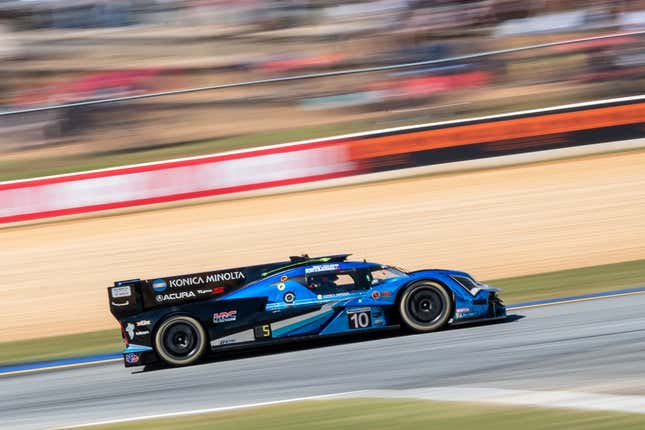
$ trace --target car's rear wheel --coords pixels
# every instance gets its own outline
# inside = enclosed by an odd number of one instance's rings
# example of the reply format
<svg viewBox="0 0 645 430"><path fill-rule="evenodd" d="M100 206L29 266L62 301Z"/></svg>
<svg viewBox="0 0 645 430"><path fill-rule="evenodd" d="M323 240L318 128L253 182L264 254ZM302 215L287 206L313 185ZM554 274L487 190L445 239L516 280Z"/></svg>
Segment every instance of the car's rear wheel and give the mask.
<svg viewBox="0 0 645 430"><path fill-rule="evenodd" d="M160 325L157 331L154 339L155 349L162 360L167 363L176 366L190 365L198 361L203 355L207 348L208 338L206 332L200 323L192 317L181 315L168 318Z"/></svg>
<svg viewBox="0 0 645 430"><path fill-rule="evenodd" d="M406 327L417 332L430 332L435 331L445 326L451 317L452 307L452 296L444 286L435 282L429 281L420 281L409 286L402 294L399 303L399 310L402 324Z"/></svg>

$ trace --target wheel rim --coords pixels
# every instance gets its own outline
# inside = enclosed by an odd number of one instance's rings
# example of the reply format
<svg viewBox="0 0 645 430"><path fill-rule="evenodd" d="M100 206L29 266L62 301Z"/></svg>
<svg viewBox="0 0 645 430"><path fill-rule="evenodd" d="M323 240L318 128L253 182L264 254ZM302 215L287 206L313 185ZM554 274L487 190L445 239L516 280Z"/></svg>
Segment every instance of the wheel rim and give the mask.
<svg viewBox="0 0 645 430"><path fill-rule="evenodd" d="M185 359L194 355L197 351L199 347L201 339L199 332L190 324L181 322L170 325L164 332L163 339L164 350L174 359Z"/></svg>
<svg viewBox="0 0 645 430"><path fill-rule="evenodd" d="M408 314L413 320L419 324L426 325L432 324L441 318L445 306L441 296L436 290L428 288L421 288L412 293L407 303L407 308Z"/></svg>

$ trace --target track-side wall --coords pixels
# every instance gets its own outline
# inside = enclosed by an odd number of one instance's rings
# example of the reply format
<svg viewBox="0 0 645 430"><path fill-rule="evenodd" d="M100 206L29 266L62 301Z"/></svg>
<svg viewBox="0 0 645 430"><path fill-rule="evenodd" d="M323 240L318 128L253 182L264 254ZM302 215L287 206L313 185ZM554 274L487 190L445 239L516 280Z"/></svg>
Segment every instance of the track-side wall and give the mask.
<svg viewBox="0 0 645 430"><path fill-rule="evenodd" d="M229 195L264 189L268 194L286 186L299 184L326 185L329 179L355 177L357 182L364 174L418 167L634 139L645 137L645 95L627 98L578 104L471 119L383 130L193 158L152 163L58 176L0 183L0 225L48 218L216 196Z"/></svg>

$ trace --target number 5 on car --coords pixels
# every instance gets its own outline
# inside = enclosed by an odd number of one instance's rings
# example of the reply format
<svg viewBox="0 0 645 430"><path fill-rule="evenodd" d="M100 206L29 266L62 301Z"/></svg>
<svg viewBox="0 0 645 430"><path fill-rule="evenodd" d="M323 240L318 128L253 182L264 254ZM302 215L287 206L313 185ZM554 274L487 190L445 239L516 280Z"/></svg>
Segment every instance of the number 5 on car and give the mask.
<svg viewBox="0 0 645 430"><path fill-rule="evenodd" d="M272 333L270 324L263 324L263 325L255 327L254 330L254 337L257 339L266 338L270 338L272 337Z"/></svg>
<svg viewBox="0 0 645 430"><path fill-rule="evenodd" d="M480 283L467 273L453 270L430 269L407 272L393 266L365 261L348 261L349 253L316 257L294 256L285 261L148 279L132 279L116 282L108 291L110 311L119 322L125 346L123 357L125 367L144 366L158 362L171 366L190 365L221 349L266 345L288 339L292 340L395 328L418 333L435 332L451 324L502 319L506 317L506 309L498 295L499 289Z"/></svg>

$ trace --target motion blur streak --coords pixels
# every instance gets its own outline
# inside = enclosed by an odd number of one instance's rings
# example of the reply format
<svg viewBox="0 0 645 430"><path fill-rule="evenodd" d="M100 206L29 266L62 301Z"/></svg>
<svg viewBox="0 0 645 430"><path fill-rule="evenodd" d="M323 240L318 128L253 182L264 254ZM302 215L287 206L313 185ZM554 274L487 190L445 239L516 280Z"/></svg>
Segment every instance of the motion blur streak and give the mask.
<svg viewBox="0 0 645 430"><path fill-rule="evenodd" d="M5 287L0 290L1 339L8 340L115 327L106 309L105 288L117 278L148 278L272 260L277 256L305 252L318 256L346 250L350 243L353 254L414 269L424 267L454 267L456 261L482 280L641 259L645 252L645 225L642 221L642 209L645 204L645 150L522 166L378 183L373 184L136 213L3 230L0 251L0 269ZM42 315L47 315L47 326L42 325Z"/></svg>
<svg viewBox="0 0 645 430"><path fill-rule="evenodd" d="M600 394L569 391L544 391L514 390L490 388L454 387L439 387L437 388L422 388L402 390L368 390L351 393L339 396L346 398L357 397L399 399L420 399L446 401L481 402L492 404L499 404L579 409L586 410L600 410L645 414L645 396L626 396L607 394Z"/></svg>
<svg viewBox="0 0 645 430"><path fill-rule="evenodd" d="M104 329L118 330L108 311L106 288L116 279L158 277L252 264L304 253L320 256L342 252L415 270L423 267L464 268L478 279L494 279L639 260L645 257L645 150L626 145L645 142L645 104L630 100L631 107L607 106L603 110L569 109L544 119L528 113L501 125L483 121L424 130L412 136L378 134L372 142L342 141L348 151L318 153L222 163L222 168L177 168L172 175L139 173L132 189L114 175L107 190L85 182L46 189L12 181L194 157L320 138L642 95L645 81L645 0L348 0L0 0L0 188L12 191L0 199L0 218L22 222L35 214L123 203L117 194L139 201L141 188L158 200L189 193L192 178L197 192L271 184L299 177L339 181L348 174L390 174L387 169L421 169L433 164L483 160L489 170L469 170L303 192L172 207L160 206L145 212L94 215L35 225L17 225L0 230L0 342L24 339L24 354L47 354L32 338L81 333ZM582 393L585 405L610 395L614 406L645 395L645 293L596 300L571 299L571 303L517 309L504 323L457 327L426 335L400 335L264 351L232 353L201 365L136 373L117 362L0 377L0 429L28 430L164 414L172 414L366 390L462 389L508 390L527 402L538 391L551 391L544 397ZM539 163L524 155L538 148L562 154L573 146L604 145L606 153ZM496 165L501 154L533 163L508 167ZM629 286L640 285L641 266L630 265ZM574 294L589 286L582 274Z"/></svg>
<svg viewBox="0 0 645 430"><path fill-rule="evenodd" d="M123 357L115 358L82 357L59 360L52 362L31 363L14 365L6 367L0 367L0 377L37 372L66 369L72 367L88 366L113 362L123 362ZM508 312L524 309L573 303L584 301L605 299L630 295L645 294L645 287L642 288L632 289L628 291L606 292L574 297L571 298L549 299L528 304L507 305L506 308ZM68 364L58 364L68 362Z"/></svg>
<svg viewBox="0 0 645 430"><path fill-rule="evenodd" d="M644 1L564 1L474 0L470 1L334 0L281 1L277 0L84 0L80 1L46 0L0 2L0 181L219 152L231 149L503 112L634 95L642 91L645 74L645 5Z"/></svg>
<svg viewBox="0 0 645 430"><path fill-rule="evenodd" d="M59 427L107 420L191 411L362 390L402 390L424 388L459 387L533 391L556 391L645 396L645 363L642 359L645 295L640 295L525 310L520 313L524 318L504 323L452 329L430 334L402 336L256 356L250 355L191 367L136 373L127 370L118 363L99 366L3 378L0 394L0 427L23 430ZM616 366L616 357L620 357L620 366Z"/></svg>
<svg viewBox="0 0 645 430"><path fill-rule="evenodd" d="M242 87L321 78L383 71L387 71L446 63L519 52L527 51L573 44L640 35L645 34L645 30L595 36L551 42L469 54L432 60L382 66L342 70L329 72L280 77L250 81L190 88L179 89L170 91L164 91L131 96L117 97L33 108L0 112L0 116L5 116L77 107L88 106L100 104L130 101L167 96Z"/></svg>

